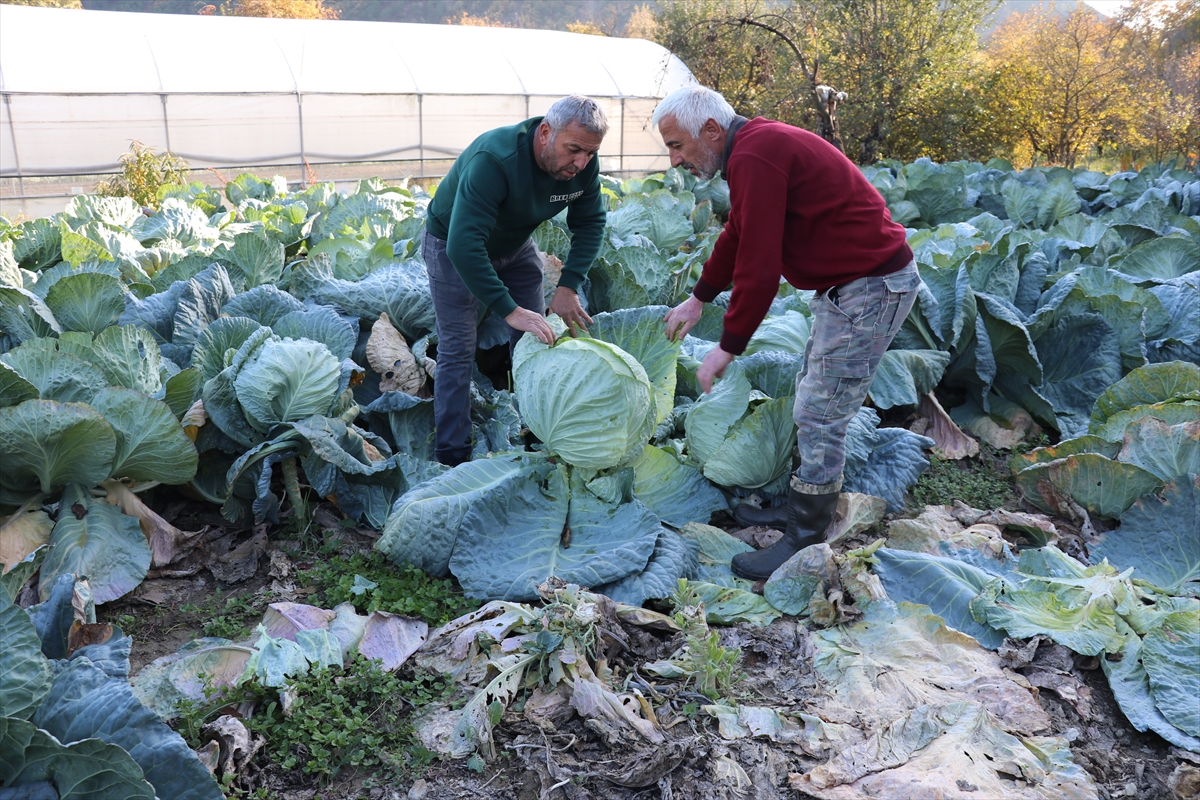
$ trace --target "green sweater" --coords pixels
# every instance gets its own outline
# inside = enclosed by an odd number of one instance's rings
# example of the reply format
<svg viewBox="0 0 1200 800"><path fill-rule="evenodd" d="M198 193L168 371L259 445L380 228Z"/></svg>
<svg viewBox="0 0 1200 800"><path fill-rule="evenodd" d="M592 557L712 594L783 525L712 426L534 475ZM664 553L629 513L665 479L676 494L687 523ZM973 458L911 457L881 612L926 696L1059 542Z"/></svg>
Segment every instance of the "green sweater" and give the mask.
<svg viewBox="0 0 1200 800"><path fill-rule="evenodd" d="M518 124L496 129L479 136L457 159L441 183L429 206L426 225L430 234L447 241L447 254L469 291L490 309L504 318L517 307L489 260L511 254L523 246L538 225L566 209L573 242L558 285L577 291L599 250L606 218L600 190L598 157L569 181L558 181L538 166L532 150L541 116Z"/></svg>

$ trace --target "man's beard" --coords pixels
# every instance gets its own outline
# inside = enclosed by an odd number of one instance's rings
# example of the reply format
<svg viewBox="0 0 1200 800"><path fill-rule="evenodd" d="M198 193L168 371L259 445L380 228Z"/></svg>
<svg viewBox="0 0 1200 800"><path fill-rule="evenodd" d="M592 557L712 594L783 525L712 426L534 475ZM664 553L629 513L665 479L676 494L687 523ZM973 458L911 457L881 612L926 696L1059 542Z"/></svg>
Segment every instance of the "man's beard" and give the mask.
<svg viewBox="0 0 1200 800"><path fill-rule="evenodd" d="M569 181L575 177L577 173L567 173L562 171L562 165L558 158L554 147L556 132L552 132L549 140L541 153L541 159L547 172L555 179L561 181Z"/></svg>
<svg viewBox="0 0 1200 800"><path fill-rule="evenodd" d="M712 179L720 168L720 159L718 154L705 147L700 150L702 155L692 162L681 163L681 167L690 171L694 169L700 178L706 180Z"/></svg>

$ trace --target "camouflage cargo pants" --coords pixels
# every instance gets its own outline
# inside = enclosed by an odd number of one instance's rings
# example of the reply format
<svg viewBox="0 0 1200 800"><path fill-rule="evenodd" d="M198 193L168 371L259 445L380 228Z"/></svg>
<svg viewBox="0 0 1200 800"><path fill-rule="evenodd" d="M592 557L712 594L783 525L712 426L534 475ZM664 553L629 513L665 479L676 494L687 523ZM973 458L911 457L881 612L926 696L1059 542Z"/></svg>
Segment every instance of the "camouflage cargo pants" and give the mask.
<svg viewBox="0 0 1200 800"><path fill-rule="evenodd" d="M812 334L806 346L804 367L798 376L794 410L800 464L791 485L800 492L823 494L840 489L845 456L845 441L848 425L863 403L883 355L915 303L920 277L913 262L908 266L888 276L860 278L814 296L809 305L813 315Z"/></svg>

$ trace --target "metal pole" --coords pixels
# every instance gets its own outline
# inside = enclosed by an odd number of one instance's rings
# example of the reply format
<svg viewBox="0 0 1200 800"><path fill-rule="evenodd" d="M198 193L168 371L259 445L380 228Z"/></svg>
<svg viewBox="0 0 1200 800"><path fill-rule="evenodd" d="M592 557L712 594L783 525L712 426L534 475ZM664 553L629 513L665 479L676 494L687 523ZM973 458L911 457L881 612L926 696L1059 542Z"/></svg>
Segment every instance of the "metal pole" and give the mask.
<svg viewBox="0 0 1200 800"><path fill-rule="evenodd" d="M421 178L425 176L425 157L423 143L423 94L417 93L418 109L418 140L419 162L419 170Z"/></svg>
<svg viewBox="0 0 1200 800"><path fill-rule="evenodd" d="M11 95L7 93L3 95L3 100L8 110L10 130L13 142L14 157L16 164L19 191L21 195L25 194L23 182L23 176L20 162L18 149L11 103Z"/></svg>
<svg viewBox="0 0 1200 800"><path fill-rule="evenodd" d="M626 102L624 97L620 98L621 119L620 142L620 157L619 155L620 170L624 172L625 166L624 162L625 154L625 118Z"/></svg>
<svg viewBox="0 0 1200 800"><path fill-rule="evenodd" d="M167 152L172 152L170 134L168 115L168 110L167 106L168 102L168 95L164 93L159 95L163 109L163 119L165 136L166 148Z"/></svg>
<svg viewBox="0 0 1200 800"><path fill-rule="evenodd" d="M297 89L295 93L297 101L299 135L300 153L302 167L301 170L301 187L307 189L307 177L308 167L305 153L304 130L302 102L302 95Z"/></svg>

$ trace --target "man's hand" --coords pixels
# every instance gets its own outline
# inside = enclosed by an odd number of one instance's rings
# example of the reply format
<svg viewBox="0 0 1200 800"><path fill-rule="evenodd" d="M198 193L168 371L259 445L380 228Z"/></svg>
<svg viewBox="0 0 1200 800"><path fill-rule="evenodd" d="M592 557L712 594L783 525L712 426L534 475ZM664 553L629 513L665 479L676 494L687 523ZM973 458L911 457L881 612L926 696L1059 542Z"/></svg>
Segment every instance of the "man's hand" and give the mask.
<svg viewBox="0 0 1200 800"><path fill-rule="evenodd" d="M566 324L572 337L576 337L576 326L586 333L588 324L593 322L592 318L584 311L579 300L576 292L560 285L556 290L548 311L558 315Z"/></svg>
<svg viewBox="0 0 1200 800"><path fill-rule="evenodd" d="M669 311L665 318L666 324L666 337L672 341L681 341L696 324L700 321L704 304L694 296L689 296L686 300Z"/></svg>
<svg viewBox="0 0 1200 800"><path fill-rule="evenodd" d="M542 342L547 345L552 345L555 340L555 335L545 317L525 308L518 307L505 317L505 322L514 329L534 334Z"/></svg>
<svg viewBox="0 0 1200 800"><path fill-rule="evenodd" d="M736 356L725 351L718 346L712 349L704 358L696 374L698 382L704 393L710 393L715 379L722 377L727 367Z"/></svg>

